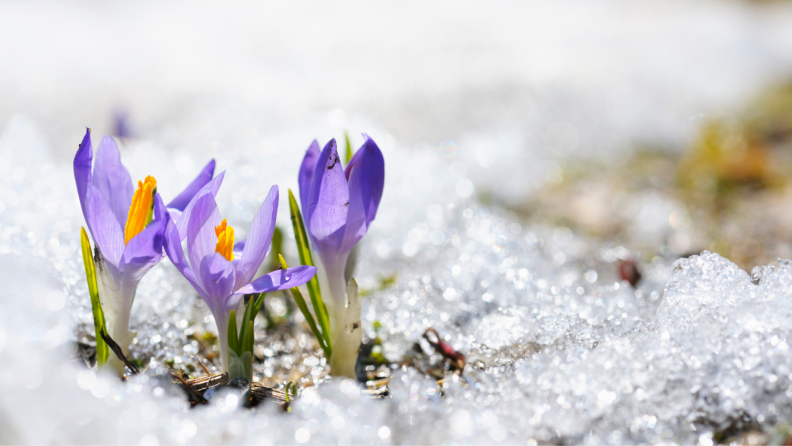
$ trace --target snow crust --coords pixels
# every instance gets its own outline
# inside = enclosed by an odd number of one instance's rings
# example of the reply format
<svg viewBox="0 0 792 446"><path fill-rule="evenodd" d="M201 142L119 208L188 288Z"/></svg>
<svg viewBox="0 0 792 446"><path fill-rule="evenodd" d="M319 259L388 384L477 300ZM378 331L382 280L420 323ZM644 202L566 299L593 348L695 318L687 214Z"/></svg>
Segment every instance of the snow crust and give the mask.
<svg viewBox="0 0 792 446"><path fill-rule="evenodd" d="M303 15L299 26L273 13L264 27L252 14L239 26L237 9L218 16L205 7L163 6L163 14L132 14L126 5L106 6L114 20L69 4L41 15L23 4L0 4L0 36L27 44L0 47L8 68L0 71L0 374L0 443L248 443L271 444L443 443L712 443L715 434L760 426L768 430L792 421L792 373L788 360L792 312L792 266L786 261L748 273L712 252L679 260L657 257L644 263L644 279L636 290L616 277L616 263L633 255L628 247L593 242L563 227L525 227L511 213L483 203L489 194L511 204L561 178L559 158L583 156L618 165L638 139L679 144L696 128L696 117L738 102L792 67L788 9L746 10L739 4L708 2L639 7L611 1L565 20L569 4L548 2L508 16L495 6L484 15L432 5L421 15L407 8L376 38L381 22L320 9ZM355 277L370 293L362 305L366 334L379 321L385 356L396 362L417 344L430 351L420 334L431 326L467 357L469 366L461 378L449 378L441 385L410 368L398 368L390 380L390 399L371 400L351 381L329 379L303 391L290 414L266 404L252 411L238 408L239 394L220 390L210 406L190 409L182 392L168 383L166 362L184 366L198 349L189 336L214 329L214 321L188 284L166 260L152 270L139 287L132 313L133 356L154 358L145 374L125 381L86 369L73 347L92 333L91 311L79 251L80 210L70 164L86 123L93 125L96 142L119 103L132 109L132 125L144 138L122 142L122 158L135 180L154 175L166 200L183 187L212 156L229 173L218 197L221 212L243 237L263 195L273 183L282 186L279 225L285 229L287 254L294 258L284 191L294 187L301 155L315 135L323 143L346 128L366 130L383 149L387 165L385 193L377 220L361 245ZM320 375L326 367L321 357L308 353L298 358L270 358L256 372L265 377L289 367L307 375ZM131 39L139 28L166 30L141 42ZM478 31L437 38L438 28L467 30L472 22ZM258 333L257 348L265 352L281 342ZM302 334L285 347L306 350L311 340ZM39 45L47 30L61 37L52 48ZM379 278L394 275L395 285L377 292ZM418 29L398 25L416 14L423 19ZM311 29L277 45L272 36ZM94 33L104 44L83 57ZM197 38L194 28L218 30L215 36ZM492 57L504 47L515 63ZM210 71L206 62L236 61ZM372 16L394 13L373 7ZM373 37L357 47L362 32Z"/></svg>
<svg viewBox="0 0 792 446"><path fill-rule="evenodd" d="M6 207L0 230L0 273L7 290L0 302L0 391L4 438L14 441L96 443L289 443L580 442L596 444L646 442L708 443L716 432L753 425L769 426L790 420L791 371L788 362L791 308L792 268L788 262L747 273L712 252L672 262L656 257L637 290L618 280L615 265L632 254L622 246L597 245L563 228L523 228L511 214L475 203L455 165L433 151L406 151L410 156L393 156L399 148L379 133L388 163L386 194L375 225L362 246L356 275L364 287L373 288L378 276L396 273L395 286L371 293L364 301L364 328L371 337L373 321L379 321L386 356L396 362L409 351L426 328L433 327L456 348L467 354L469 366L462 378L447 378L441 386L410 368L397 369L391 380L389 400L371 400L351 381L329 380L304 392L288 414L271 404L252 411L238 408L239 394L221 391L210 406L190 409L182 392L167 383L165 360L187 361L192 352L185 333L213 328L195 295L166 260L142 281L133 309L132 329L139 332L133 354L155 357L147 373L124 382L86 369L75 357L73 342L91 332L90 307L77 245L81 218L68 164L49 164L45 144L37 143L35 125L18 119L4 131L0 152L14 162L0 178ZM245 166L281 161L296 168L299 157L276 151L267 154L252 150L232 153L218 163L230 171L219 198L222 212L244 232L247 213L257 208L257 192L244 175ZM153 158L166 170L180 158L146 142L125 146L123 158L134 177L141 176ZM189 179L191 173L175 174L161 185ZM295 145L301 132L280 137ZM321 372L324 362L305 362ZM259 187L280 179L276 172ZM268 340L260 334L258 343L266 347ZM22 140L29 151L15 150Z"/></svg>

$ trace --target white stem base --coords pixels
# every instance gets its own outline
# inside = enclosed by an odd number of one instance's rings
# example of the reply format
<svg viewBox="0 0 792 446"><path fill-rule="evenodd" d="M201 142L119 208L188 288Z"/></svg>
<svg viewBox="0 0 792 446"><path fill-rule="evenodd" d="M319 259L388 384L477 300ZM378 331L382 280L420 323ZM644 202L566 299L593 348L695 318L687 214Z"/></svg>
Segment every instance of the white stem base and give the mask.
<svg viewBox="0 0 792 446"><path fill-rule="evenodd" d="M347 304L346 308L335 308L336 312L343 316L339 320L337 337L332 344L333 350L330 360L331 375L356 379L356 365L362 339L361 308L361 304L357 285L354 279L351 279L346 289Z"/></svg>

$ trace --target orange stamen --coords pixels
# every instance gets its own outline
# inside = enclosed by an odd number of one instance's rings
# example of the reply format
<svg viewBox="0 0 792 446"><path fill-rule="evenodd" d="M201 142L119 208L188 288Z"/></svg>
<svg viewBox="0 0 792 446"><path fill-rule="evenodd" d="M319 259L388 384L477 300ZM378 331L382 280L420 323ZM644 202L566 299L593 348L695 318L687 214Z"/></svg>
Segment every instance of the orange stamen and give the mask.
<svg viewBox="0 0 792 446"><path fill-rule="evenodd" d="M227 219L224 219L221 224L215 227L215 231L218 238L215 252L219 253L224 256L227 260L232 261L234 258L233 248L234 244L234 231L233 227L227 225Z"/></svg>
<svg viewBox="0 0 792 446"><path fill-rule="evenodd" d="M128 244L133 237L142 232L148 222L148 217L153 205L153 192L156 187L156 179L148 175L144 181L138 181L138 187L133 196L131 205L129 211L125 229L125 244Z"/></svg>

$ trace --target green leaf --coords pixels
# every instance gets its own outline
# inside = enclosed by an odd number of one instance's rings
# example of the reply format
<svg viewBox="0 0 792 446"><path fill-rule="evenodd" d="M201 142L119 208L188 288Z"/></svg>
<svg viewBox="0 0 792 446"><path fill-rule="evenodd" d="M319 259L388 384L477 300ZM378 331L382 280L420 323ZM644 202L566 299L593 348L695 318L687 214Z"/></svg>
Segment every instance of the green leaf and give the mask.
<svg viewBox="0 0 792 446"><path fill-rule="evenodd" d="M253 311L253 318L254 320L256 316L260 310L263 304L266 293L260 293L254 304Z"/></svg>
<svg viewBox="0 0 792 446"><path fill-rule="evenodd" d="M345 138L346 150L345 154L346 156L345 165L347 165L350 161L353 155L351 143L348 132L345 131L344 134Z"/></svg>
<svg viewBox="0 0 792 446"><path fill-rule="evenodd" d="M304 316L318 342L325 353L325 357L329 360L332 353L332 349L327 339L329 334L323 334L319 329L312 314L308 308L305 300L301 292L298 287L292 287L290 290L295 301L298 307ZM281 267L284 269L289 268L282 256L280 258Z"/></svg>
<svg viewBox="0 0 792 446"><path fill-rule="evenodd" d="M325 354L325 357L329 360L332 354L332 349L327 341L326 336L324 336L317 326L313 316L308 308L304 298L298 287L290 288L293 297L298 307L304 316L311 330L319 343Z"/></svg>
<svg viewBox="0 0 792 446"><path fill-rule="evenodd" d="M229 318L228 329L228 341L227 339L229 349L235 352L238 352L238 333L236 321L236 317L235 310L231 310Z"/></svg>
<svg viewBox="0 0 792 446"><path fill-rule="evenodd" d="M301 213L291 190L289 190L289 202L292 221L300 260L303 265L314 266L307 234ZM318 279L315 274L307 284L309 295L320 326L325 336L326 345L331 349L331 343L329 339L329 316L321 295ZM281 265L285 264L281 255Z"/></svg>
<svg viewBox="0 0 792 446"><path fill-rule="evenodd" d="M245 308L241 324L239 338L241 340L246 329L248 322L253 320L256 317L253 313L254 299L250 298ZM244 347L245 343L241 343L241 346Z"/></svg>
<svg viewBox="0 0 792 446"><path fill-rule="evenodd" d="M249 321L247 324L243 322L242 326L242 330L240 334L239 342L237 352L240 354L244 354L245 352L252 351L253 339L253 322Z"/></svg>
<svg viewBox="0 0 792 446"><path fill-rule="evenodd" d="M91 246L85 229L81 227L81 248L91 302L95 330L96 346L97 364L102 367L109 358L109 348L100 334L105 328L106 323L99 298L95 265L91 250Z"/></svg>
<svg viewBox="0 0 792 446"><path fill-rule="evenodd" d="M252 383L252 366L253 356L251 352L245 352L240 355L233 351L229 351L229 381L240 377L245 378Z"/></svg>

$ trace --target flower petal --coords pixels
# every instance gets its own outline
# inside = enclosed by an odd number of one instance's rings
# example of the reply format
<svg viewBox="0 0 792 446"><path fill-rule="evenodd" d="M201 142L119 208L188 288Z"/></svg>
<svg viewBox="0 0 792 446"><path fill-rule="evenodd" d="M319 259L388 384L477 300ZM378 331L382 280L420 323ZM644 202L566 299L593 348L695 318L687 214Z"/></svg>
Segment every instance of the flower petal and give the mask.
<svg viewBox="0 0 792 446"><path fill-rule="evenodd" d="M120 161L120 150L111 136L104 135L98 146L93 174L92 183L103 196L122 228L125 226L134 191L130 174Z"/></svg>
<svg viewBox="0 0 792 446"><path fill-rule="evenodd" d="M215 313L219 310L225 310L226 302L226 298L230 296L233 290L235 279L233 265L219 253L214 253L203 258L200 263L199 278L207 295L209 304L213 313Z"/></svg>
<svg viewBox="0 0 792 446"><path fill-rule="evenodd" d="M194 272L191 268L185 256L182 248L181 239L175 224L172 219L169 218L165 228L164 249L170 260L182 274L191 284L202 297L209 302L205 292L197 280Z"/></svg>
<svg viewBox="0 0 792 446"><path fill-rule="evenodd" d="M251 283L239 289L234 293L238 295L268 292L287 289L307 283L313 277L316 272L316 268L312 266L298 266L282 270L274 271L255 280Z"/></svg>
<svg viewBox="0 0 792 446"><path fill-rule="evenodd" d="M187 233L187 237L188 257L191 265L194 270L200 268L202 262L205 258L214 254L217 242L217 237L215 232L215 228L220 222L220 216L214 198L211 194L205 194L196 201L189 218ZM208 294L207 284L202 281L203 275L199 273L196 277L198 282ZM184 214L180 220L185 220Z"/></svg>
<svg viewBox="0 0 792 446"><path fill-rule="evenodd" d="M169 222L170 216L165 209L160 194L156 193L154 199L154 205L156 217L142 232L133 237L125 247L119 266L123 279L133 284L137 284L146 272L160 261L163 255L163 245L165 237L165 231Z"/></svg>
<svg viewBox="0 0 792 446"><path fill-rule="evenodd" d="M187 235L187 228L189 224L190 217L193 208L198 200L209 193L214 198L218 192L223 180L225 171L223 171L214 178L197 192L188 205L186 206L181 215L175 222L181 238L183 240Z"/></svg>
<svg viewBox="0 0 792 446"><path fill-rule="evenodd" d="M270 246L276 221L279 196L279 191L278 186L272 186L267 196L264 200L253 221L245 242L241 258L236 269L236 281L237 287L248 284L252 279L265 257Z"/></svg>
<svg viewBox="0 0 792 446"><path fill-rule="evenodd" d="M184 210L194 196L212 179L215 166L215 161L213 158L202 170L196 178L176 197L166 206L169 208L177 209L180 211L184 211Z"/></svg>
<svg viewBox="0 0 792 446"><path fill-rule="evenodd" d="M349 209L341 251L349 252L354 246L366 233L377 212L384 186L384 159L381 152L372 139L368 138L362 147L358 150L348 168L349 172Z"/></svg>
<svg viewBox="0 0 792 446"><path fill-rule="evenodd" d="M300 203L303 213L307 213L308 199L310 190L315 169L320 153L320 149L317 140L314 140L307 150L301 165L298 177Z"/></svg>
<svg viewBox="0 0 792 446"><path fill-rule="evenodd" d="M121 257L125 248L123 230L115 215L99 190L91 184L89 187L86 199L86 220L88 224L95 242L107 262L118 268Z"/></svg>
<svg viewBox="0 0 792 446"><path fill-rule="evenodd" d="M348 186L336 148L336 143L333 138L324 148L318 160L312 181L306 213L307 230L316 244L319 251L326 250L337 250L340 246L343 237L349 203L349 195Z"/></svg>
<svg viewBox="0 0 792 446"><path fill-rule="evenodd" d="M91 173L93 154L90 136L90 129L86 128L86 132L73 161L73 167L76 185L77 185L78 194L82 210L84 217L86 214L86 198L92 177Z"/></svg>

